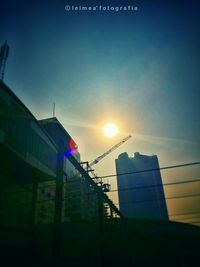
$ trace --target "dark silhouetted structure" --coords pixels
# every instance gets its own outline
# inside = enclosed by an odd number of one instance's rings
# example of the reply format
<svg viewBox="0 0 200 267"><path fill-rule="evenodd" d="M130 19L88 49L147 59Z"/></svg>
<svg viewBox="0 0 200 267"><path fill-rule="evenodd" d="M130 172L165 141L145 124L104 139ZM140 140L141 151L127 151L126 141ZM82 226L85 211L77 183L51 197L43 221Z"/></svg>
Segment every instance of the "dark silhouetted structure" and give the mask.
<svg viewBox="0 0 200 267"><path fill-rule="evenodd" d="M59 142L62 141L63 147L63 165L61 178L62 182L62 204L62 222L66 221L95 219L99 217L99 207L105 202L118 213L120 212L111 201L91 178L83 169L80 164L80 155L77 149L77 145L73 139L56 118L52 118L44 120L38 121L29 110L11 90L0 80L0 187L0 216L2 225L21 228L41 224L53 224L55 211L56 188L56 184L58 173L58 154Z"/></svg>
<svg viewBox="0 0 200 267"><path fill-rule="evenodd" d="M80 154L76 153L70 155L78 147L56 118L45 120L38 122L28 109L4 83L0 80L0 211L0 261L2 266L13 266L13 259L15 266L25 267L46 266L56 267L61 266L94 266L98 267L107 266L199 266L191 263L198 263L200 238L199 228L189 225L165 221L141 219L125 219L114 205L79 163ZM119 216L104 220L102 210L98 215L101 219L92 217L92 199L80 198L80 190L77 197L65 204L67 197L71 197L72 189L79 189L80 181L85 185L89 185L89 193L84 196L91 197L91 191L98 196L98 201L109 205L112 212ZM147 157L137 154L138 162L136 166L140 169L152 167L153 162L158 167L157 157ZM134 168L129 166L135 165L126 153L120 156L120 173L123 169L123 162L126 171ZM56 181L63 178L67 180L63 191L59 191L59 199L55 199L55 184L57 196L58 189ZM91 210L86 215L85 220L76 220L82 213L80 207L84 201L83 209ZM144 175L136 177L138 184L147 186L147 182ZM155 191L150 191L144 195L145 191L141 191L142 197L155 197ZM153 206L145 206L143 215L147 216L147 207L155 208L157 214L159 209L154 202ZM59 139L64 141L64 151L60 149ZM149 185L154 179L150 174L147 178ZM72 185L73 175L76 175L77 184ZM59 169L59 155L65 153L66 159L62 156ZM74 214L70 210L68 204L72 205ZM53 225L54 213L56 221ZM99 205L99 212L103 205ZM142 164L145 158L147 162Z"/></svg>
<svg viewBox="0 0 200 267"><path fill-rule="evenodd" d="M155 171L136 173L128 175L124 175L120 176L119 173L136 172L152 169L158 169L159 165L157 155L149 156L143 155L137 152L135 153L133 158L129 157L127 153L123 153L119 155L118 159L116 159L116 165L117 177L119 201L120 210L125 217L151 218L154 219L168 219L168 215L165 198L160 171Z"/></svg>

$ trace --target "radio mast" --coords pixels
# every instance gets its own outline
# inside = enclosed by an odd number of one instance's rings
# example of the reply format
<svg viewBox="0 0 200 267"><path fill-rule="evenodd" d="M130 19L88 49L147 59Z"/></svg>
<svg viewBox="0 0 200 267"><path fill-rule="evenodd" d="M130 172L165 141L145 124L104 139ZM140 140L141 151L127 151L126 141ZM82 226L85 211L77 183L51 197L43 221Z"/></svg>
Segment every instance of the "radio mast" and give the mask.
<svg viewBox="0 0 200 267"><path fill-rule="evenodd" d="M5 41L5 43L1 46L0 51L0 80L2 80L3 82L5 71L6 63L9 53L10 48L9 47L7 44L7 41Z"/></svg>

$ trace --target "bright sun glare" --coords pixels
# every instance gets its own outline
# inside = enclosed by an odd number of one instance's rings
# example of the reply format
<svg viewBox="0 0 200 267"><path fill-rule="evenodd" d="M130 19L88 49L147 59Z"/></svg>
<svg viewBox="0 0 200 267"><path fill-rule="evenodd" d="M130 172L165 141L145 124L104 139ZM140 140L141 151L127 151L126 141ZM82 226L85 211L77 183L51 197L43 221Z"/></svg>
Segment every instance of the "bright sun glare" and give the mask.
<svg viewBox="0 0 200 267"><path fill-rule="evenodd" d="M112 123L110 123L106 124L103 128L103 131L106 136L108 137L112 137L116 135L117 135L117 134L119 131L116 125Z"/></svg>

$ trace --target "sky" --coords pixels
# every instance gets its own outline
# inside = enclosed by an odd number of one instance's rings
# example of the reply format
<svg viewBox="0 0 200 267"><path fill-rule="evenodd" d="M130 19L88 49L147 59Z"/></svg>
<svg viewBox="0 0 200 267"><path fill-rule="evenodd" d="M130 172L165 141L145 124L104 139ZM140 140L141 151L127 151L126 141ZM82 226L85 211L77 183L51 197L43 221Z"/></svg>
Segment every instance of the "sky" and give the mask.
<svg viewBox="0 0 200 267"><path fill-rule="evenodd" d="M200 161L200 110L199 106L200 98L200 59L199 49L200 45L199 24L199 1L165 0L115 0L106 0L14 1L7 0L1 7L0 24L0 44L7 40L10 47L10 53L6 67L5 82L31 111L37 119L52 117L53 103L56 103L56 116L78 144L82 160L93 160L129 134L132 134L132 138L102 161L94 169L99 176L115 173L115 160L119 154L126 151L131 156L137 151L148 155L157 154L161 167L172 165ZM125 6L132 5L137 7L137 11L131 12L91 11L66 11L65 5L116 6ZM194 167L181 170L166 171L162 173L164 182L200 178L200 167ZM106 138L102 133L101 129L106 122L114 122L119 128L120 134L113 138ZM117 187L114 179L109 179L113 189ZM195 203L200 203L197 198ZM200 188L200 182L196 187ZM171 209L173 205L169 204Z"/></svg>

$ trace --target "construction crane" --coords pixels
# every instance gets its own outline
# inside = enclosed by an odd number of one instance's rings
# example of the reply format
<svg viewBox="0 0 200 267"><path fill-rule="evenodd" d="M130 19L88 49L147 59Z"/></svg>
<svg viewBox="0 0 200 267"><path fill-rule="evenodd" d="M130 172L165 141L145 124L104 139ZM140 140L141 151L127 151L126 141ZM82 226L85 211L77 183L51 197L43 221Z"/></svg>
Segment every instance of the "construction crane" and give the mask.
<svg viewBox="0 0 200 267"><path fill-rule="evenodd" d="M99 179L94 172L94 171L91 167L96 164L109 154L120 146L132 137L131 135L128 136L112 147L107 151L89 163L88 161L79 163L84 166L83 168L89 173L90 171L94 178L96 183L101 187L104 192L109 192L110 190L110 184L102 182L102 179L99 180ZM74 175L72 178L75 177Z"/></svg>
<svg viewBox="0 0 200 267"><path fill-rule="evenodd" d="M95 177L96 175L94 174L94 170L92 170L91 166L92 166L96 164L109 154L120 146L132 137L130 134L129 136L128 136L112 147L107 151L92 161L88 164L89 170L89 172L90 170ZM104 183L101 178L100 181L97 176L96 182L102 189L105 192L109 192L111 188L110 184L108 183Z"/></svg>
<svg viewBox="0 0 200 267"><path fill-rule="evenodd" d="M90 167L96 164L105 157L120 146L132 137L130 134L129 136L128 136L115 145L107 151L95 159L89 163Z"/></svg>

